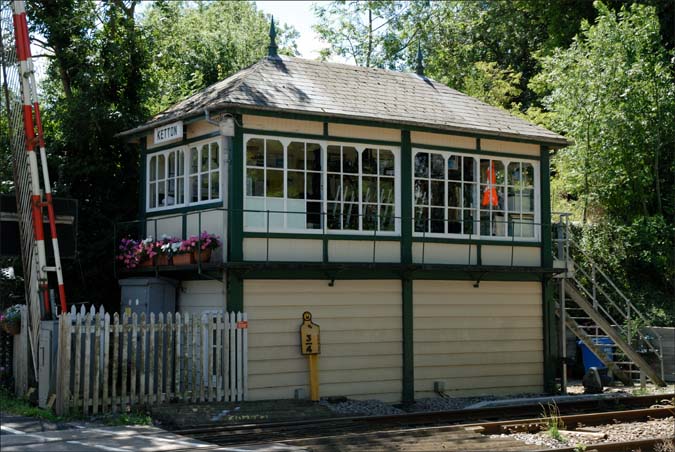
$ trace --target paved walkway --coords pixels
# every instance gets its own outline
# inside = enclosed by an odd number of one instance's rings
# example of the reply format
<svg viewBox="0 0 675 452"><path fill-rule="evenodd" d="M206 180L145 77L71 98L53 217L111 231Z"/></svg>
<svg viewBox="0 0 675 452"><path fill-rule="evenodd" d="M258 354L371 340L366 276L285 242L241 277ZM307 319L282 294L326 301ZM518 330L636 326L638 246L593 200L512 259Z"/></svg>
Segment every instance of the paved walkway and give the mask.
<svg viewBox="0 0 675 452"><path fill-rule="evenodd" d="M174 434L156 427L144 426L93 427L89 425L81 426L74 424L55 424L31 418L0 413L0 451L5 452L41 451L58 452L88 452L93 451L128 452L132 451L145 452L155 451L182 452L194 451L215 452L255 451L260 452L304 451L304 449L275 444L252 446L230 447L222 447Z"/></svg>

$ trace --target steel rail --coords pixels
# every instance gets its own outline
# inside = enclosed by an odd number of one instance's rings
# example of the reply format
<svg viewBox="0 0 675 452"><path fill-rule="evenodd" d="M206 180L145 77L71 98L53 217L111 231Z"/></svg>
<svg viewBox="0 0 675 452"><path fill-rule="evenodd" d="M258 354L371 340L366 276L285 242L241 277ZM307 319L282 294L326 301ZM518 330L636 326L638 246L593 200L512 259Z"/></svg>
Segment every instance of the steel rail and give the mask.
<svg viewBox="0 0 675 452"><path fill-rule="evenodd" d="M188 428L176 429L174 433L189 436L209 438L225 435L242 439L250 435L255 439L266 434L285 436L295 429L299 431L316 431L334 429L370 429L380 426L418 426L454 423L464 423L472 421L495 421L506 418L505 413L511 418L510 423L516 423L518 418L540 415L543 411L542 404L512 405L484 408L398 414L394 415L338 417L317 419L230 425L194 425ZM675 398L675 394L663 394L646 396L609 398L604 399L559 401L556 404L561 413L571 414L581 411L610 411L618 407L625 408L631 407L642 408L665 402L672 405Z"/></svg>

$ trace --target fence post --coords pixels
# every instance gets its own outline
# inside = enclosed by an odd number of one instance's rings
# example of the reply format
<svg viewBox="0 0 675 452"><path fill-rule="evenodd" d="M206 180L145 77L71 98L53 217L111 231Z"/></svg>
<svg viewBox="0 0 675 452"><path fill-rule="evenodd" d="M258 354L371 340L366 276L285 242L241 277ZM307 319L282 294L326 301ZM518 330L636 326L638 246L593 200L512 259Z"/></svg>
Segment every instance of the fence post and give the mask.
<svg viewBox="0 0 675 452"><path fill-rule="evenodd" d="M120 341L119 331L120 327L119 322L119 313L114 313L113 318L113 345L112 370L111 405L111 409L114 414L117 410L117 376L118 370L119 350L119 339Z"/></svg>
<svg viewBox="0 0 675 452"><path fill-rule="evenodd" d="M85 336L84 339L85 343L84 356L83 383L82 404L82 412L85 416L87 415L90 402L91 376L91 371L90 367L91 363L91 330L90 325L95 311L92 305L90 312L84 315L84 332Z"/></svg>
<svg viewBox="0 0 675 452"><path fill-rule="evenodd" d="M57 373L55 410L56 414L61 416L67 413L67 403L69 391L69 384L68 379L70 371L70 346L68 339L70 335L70 315L66 312L61 314L59 321L59 338L57 359L57 363L58 368Z"/></svg>
<svg viewBox="0 0 675 452"><path fill-rule="evenodd" d="M101 318L100 313L96 313L94 317L95 324L94 331L94 342L93 385L92 410L93 414L98 414L99 393L100 365L101 337L100 338L101 331L100 324Z"/></svg>
<svg viewBox="0 0 675 452"><path fill-rule="evenodd" d="M137 403L136 381L137 365L137 354L138 342L137 338L138 332L138 317L136 312L132 313L131 334L130 340L131 344L130 369L131 375L129 393L129 404L132 406Z"/></svg>
<svg viewBox="0 0 675 452"><path fill-rule="evenodd" d="M233 401L238 400L237 397L238 393L236 388L236 331L235 312L230 312L228 321L229 328L229 348L230 370L229 374L230 380L230 400Z"/></svg>
<svg viewBox="0 0 675 452"><path fill-rule="evenodd" d="M165 325L163 313L159 313L156 327L157 335L156 350L157 348L157 362L156 371L157 375L156 380L157 389L156 394L156 403L160 404L163 400L164 367L164 349L165 345L164 338L164 333Z"/></svg>
<svg viewBox="0 0 675 452"><path fill-rule="evenodd" d="M242 363L243 357L242 349L243 343L242 333L243 329L239 328L239 322L242 320L240 311L236 316L237 323L235 324L236 332L236 351L237 357L236 361L237 391L237 399L238 401L242 400L243 396L243 389L242 385L243 369Z"/></svg>
<svg viewBox="0 0 675 452"><path fill-rule="evenodd" d="M145 313L141 313L140 320L140 357L138 373L139 371L139 396L138 400L141 405L146 402L146 384L145 386L146 375L146 317Z"/></svg>
<svg viewBox="0 0 675 452"><path fill-rule="evenodd" d="M248 397L248 332L248 326L247 315L244 311L241 315L242 315L242 320L246 323L247 327L242 330L242 367L243 389L242 400L246 400Z"/></svg>

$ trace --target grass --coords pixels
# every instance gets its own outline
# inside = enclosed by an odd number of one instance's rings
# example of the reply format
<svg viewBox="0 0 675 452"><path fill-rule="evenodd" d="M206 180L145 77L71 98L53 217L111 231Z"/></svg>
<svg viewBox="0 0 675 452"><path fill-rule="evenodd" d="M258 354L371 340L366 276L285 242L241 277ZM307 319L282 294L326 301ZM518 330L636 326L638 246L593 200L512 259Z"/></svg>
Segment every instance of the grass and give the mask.
<svg viewBox="0 0 675 452"><path fill-rule="evenodd" d="M542 412L541 417L548 433L551 438L561 442L565 441L560 432L560 430L565 430L565 426L561 418L559 408L555 402L547 403L547 408L542 405Z"/></svg>
<svg viewBox="0 0 675 452"><path fill-rule="evenodd" d="M31 417L53 422L58 422L66 420L64 417L58 416L50 410L40 408L32 405L28 400L17 398L3 387L0 391L0 410L3 412L16 415Z"/></svg>
<svg viewBox="0 0 675 452"><path fill-rule="evenodd" d="M633 390L632 391L632 395L637 396L642 396L650 394L650 392L648 388L646 387L641 387Z"/></svg>
<svg viewBox="0 0 675 452"><path fill-rule="evenodd" d="M73 413L67 416L57 416L53 411L33 406L28 400L15 397L13 394L4 388L0 388L0 411L10 414L40 419L52 422L63 422L75 420L98 422L109 426L132 425L152 425L152 419L147 413L140 411L134 411L126 413L111 413L89 418Z"/></svg>

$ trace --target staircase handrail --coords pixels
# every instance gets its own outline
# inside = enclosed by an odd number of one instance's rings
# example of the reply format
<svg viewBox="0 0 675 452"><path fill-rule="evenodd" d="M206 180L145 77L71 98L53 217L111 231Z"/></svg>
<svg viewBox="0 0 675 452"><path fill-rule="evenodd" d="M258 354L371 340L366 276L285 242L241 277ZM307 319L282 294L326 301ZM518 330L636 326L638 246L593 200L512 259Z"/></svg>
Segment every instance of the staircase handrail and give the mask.
<svg viewBox="0 0 675 452"><path fill-rule="evenodd" d="M568 244L568 251L570 245L577 251L582 254L587 261L592 264L602 277L616 292L625 302L628 310L633 312L635 317L639 318L644 325L643 328L647 329L652 337L656 339L656 345L642 332L640 328L636 328L636 332L639 338L649 347L650 351L655 352L660 361L661 373L663 378L663 357L662 340L661 335L649 326L646 318L620 289L615 284L596 262L579 245L572 237L568 227L566 231L565 237ZM601 285L595 284L605 296L625 319L630 322L631 317L622 310L607 294ZM621 326L607 314L605 309L603 308L604 313L618 326ZM590 276L581 267L577 266L588 278ZM566 260L573 262L568 252L566 256ZM579 286L582 283L575 278L573 278ZM631 328L629 323L629 333ZM584 288L587 295L588 291Z"/></svg>

